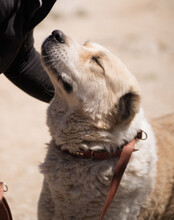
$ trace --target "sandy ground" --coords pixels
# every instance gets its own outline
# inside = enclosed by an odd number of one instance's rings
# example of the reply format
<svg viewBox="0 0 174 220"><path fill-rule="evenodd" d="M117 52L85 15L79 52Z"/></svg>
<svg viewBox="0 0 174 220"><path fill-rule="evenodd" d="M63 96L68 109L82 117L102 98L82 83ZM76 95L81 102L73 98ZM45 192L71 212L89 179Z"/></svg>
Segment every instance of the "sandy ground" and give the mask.
<svg viewBox="0 0 174 220"><path fill-rule="evenodd" d="M173 111L174 107L174 45L173 41L174 37L174 0L107 0L59 0L49 15L35 30L35 44L37 49L40 50L40 46L45 37L54 29L60 29L79 42L82 43L87 40L95 41L103 45L112 51L121 58L128 67L136 76L142 88L142 104L148 118L162 115ZM0 75L0 123L1 127L0 132L0 180L6 181L9 187L9 191L6 195L13 212L14 220L33 220L37 219L37 202L41 188L42 176L39 172L38 166L43 160L45 153L46 144L50 139L48 131L45 123L47 104L41 102L25 94L17 88L2 75Z"/></svg>

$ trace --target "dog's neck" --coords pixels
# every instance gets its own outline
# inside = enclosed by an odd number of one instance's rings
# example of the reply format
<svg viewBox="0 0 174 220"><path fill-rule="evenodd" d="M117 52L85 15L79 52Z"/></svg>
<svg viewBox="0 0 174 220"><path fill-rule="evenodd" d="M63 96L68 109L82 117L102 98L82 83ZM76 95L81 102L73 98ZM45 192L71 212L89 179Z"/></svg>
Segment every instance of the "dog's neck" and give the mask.
<svg viewBox="0 0 174 220"><path fill-rule="evenodd" d="M50 130L51 135L57 146L61 146L61 149L68 149L71 153L80 150L87 150L89 149L95 151L101 150L105 150L109 152L115 151L119 148L121 148L124 144L129 142L135 137L137 133L141 128L141 123L143 115L142 109L137 113L132 121L128 124L121 124L116 126L112 129L105 129L99 128L94 124L86 117L81 115L77 112L69 112L64 113L63 109L55 107L58 105L50 105L48 110L48 114L47 123Z"/></svg>

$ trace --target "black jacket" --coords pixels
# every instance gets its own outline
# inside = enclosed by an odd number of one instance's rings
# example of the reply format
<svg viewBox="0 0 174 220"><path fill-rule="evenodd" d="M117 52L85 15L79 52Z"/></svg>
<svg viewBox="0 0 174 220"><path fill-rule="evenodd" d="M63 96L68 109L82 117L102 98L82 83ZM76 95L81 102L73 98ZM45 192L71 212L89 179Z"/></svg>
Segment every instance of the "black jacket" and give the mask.
<svg viewBox="0 0 174 220"><path fill-rule="evenodd" d="M4 73L11 81L26 92L35 97L39 99L44 101L49 102L54 94L53 87L47 75L41 65L40 60L40 56L35 50L33 46L34 41L33 38L33 28L40 22L44 19L49 12L56 1L57 0L0 0L0 73Z"/></svg>

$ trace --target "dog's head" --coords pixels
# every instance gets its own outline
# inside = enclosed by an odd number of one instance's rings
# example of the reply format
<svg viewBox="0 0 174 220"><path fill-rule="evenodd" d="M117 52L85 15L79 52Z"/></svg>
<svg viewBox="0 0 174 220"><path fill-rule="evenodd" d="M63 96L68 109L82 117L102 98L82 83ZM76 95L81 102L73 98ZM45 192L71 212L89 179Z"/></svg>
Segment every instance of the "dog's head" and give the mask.
<svg viewBox="0 0 174 220"><path fill-rule="evenodd" d="M100 45L90 42L80 45L60 31L55 30L44 42L42 46L42 58L43 64L46 69L55 88L55 95L52 106L52 116L53 114L53 109L60 121L56 123L62 124L62 119L64 122L64 129L67 122L67 130L72 117L78 121L73 122L75 126L79 126L79 123L89 124L97 129L110 131L120 125L128 125L139 110L139 104L140 100L138 83L135 78L127 69L121 61L109 51Z"/></svg>

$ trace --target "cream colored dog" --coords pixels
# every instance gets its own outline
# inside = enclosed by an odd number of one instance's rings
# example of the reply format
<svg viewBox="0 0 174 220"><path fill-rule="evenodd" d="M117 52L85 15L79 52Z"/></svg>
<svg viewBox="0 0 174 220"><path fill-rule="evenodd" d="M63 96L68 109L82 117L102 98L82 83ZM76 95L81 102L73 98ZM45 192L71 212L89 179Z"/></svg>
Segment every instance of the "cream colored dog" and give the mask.
<svg viewBox="0 0 174 220"><path fill-rule="evenodd" d="M52 35L47 38L43 44L42 49L42 60L45 67L55 88L55 95L48 109L47 123L52 137L52 140L48 147L48 151L44 162L41 166L41 170L44 175L44 181L38 207L38 220L98 220L105 202L118 157L102 160L87 159L77 155L90 150L92 152L113 152L121 149L124 144L129 142L136 136L137 132L141 129L147 133L148 137L146 140L140 140L136 142L135 149L138 150L133 153L120 185L117 193L111 205L106 214L104 219L109 220L161 219L165 220L169 219L174 220L174 146L173 142L174 126L173 127L174 116L169 116L156 120L155 130L158 141L156 146L154 134L150 125L145 119L142 108L140 106L140 93L138 84L135 78L127 69L119 59L110 52L98 44L87 42L83 45L79 45L60 31L53 31Z"/></svg>

